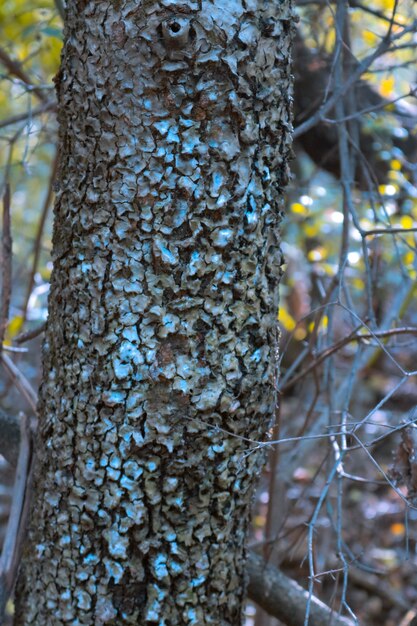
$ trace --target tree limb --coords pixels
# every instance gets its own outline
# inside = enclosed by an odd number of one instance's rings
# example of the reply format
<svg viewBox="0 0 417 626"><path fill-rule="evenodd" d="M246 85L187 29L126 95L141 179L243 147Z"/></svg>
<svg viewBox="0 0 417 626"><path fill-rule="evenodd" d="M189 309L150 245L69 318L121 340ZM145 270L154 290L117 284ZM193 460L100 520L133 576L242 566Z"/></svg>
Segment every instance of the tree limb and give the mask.
<svg viewBox="0 0 417 626"><path fill-rule="evenodd" d="M14 338L15 343L20 344L24 343L37 337L45 331L46 327L46 321L33 329L20 334Z"/></svg>
<svg viewBox="0 0 417 626"><path fill-rule="evenodd" d="M9 126L23 121L26 122L37 116L49 111L56 111L56 101L48 101L48 102L23 113L17 114L1 121L0 122L0 129L4 128Z"/></svg>
<svg viewBox="0 0 417 626"><path fill-rule="evenodd" d="M253 552L249 552L247 563L247 570L249 575L248 596L271 615L282 621L288 626L303 626L308 600L308 592L293 580L284 575L280 570L271 565L265 563L263 559ZM355 626L352 620L340 616L325 604L313 596L311 600L309 626Z"/></svg>
<svg viewBox="0 0 417 626"><path fill-rule="evenodd" d="M14 76L20 80L29 87L32 92L36 95L41 102L46 103L48 99L41 87L34 84L29 76L22 67L21 63L17 61L12 59L3 48L0 48L0 62L6 67L10 74Z"/></svg>
<svg viewBox="0 0 417 626"><path fill-rule="evenodd" d="M37 394L25 376L16 366L7 354L1 353L0 355L2 364L8 373L10 377L16 386L21 392L28 402L34 413L37 411Z"/></svg>

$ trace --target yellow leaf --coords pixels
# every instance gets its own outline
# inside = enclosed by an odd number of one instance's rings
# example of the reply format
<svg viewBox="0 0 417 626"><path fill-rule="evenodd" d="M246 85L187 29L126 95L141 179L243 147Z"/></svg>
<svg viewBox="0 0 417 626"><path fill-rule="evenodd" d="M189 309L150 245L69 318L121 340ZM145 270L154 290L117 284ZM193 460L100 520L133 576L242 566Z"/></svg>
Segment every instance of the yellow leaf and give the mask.
<svg viewBox="0 0 417 626"><path fill-rule="evenodd" d="M352 286L361 291L364 289L364 282L362 279L358 278L353 278L352 281Z"/></svg>
<svg viewBox="0 0 417 626"><path fill-rule="evenodd" d="M362 35L365 42L369 47L373 47L378 43L379 37L373 32L369 30L365 30Z"/></svg>
<svg viewBox="0 0 417 626"><path fill-rule="evenodd" d="M6 337L9 342L17 335L18 335L22 328L24 321L23 315L17 315L12 317L7 327L6 333Z"/></svg>
<svg viewBox="0 0 417 626"><path fill-rule="evenodd" d="M304 227L304 232L307 237L313 237L317 235L319 231L319 226L316 221L314 224L306 224Z"/></svg>
<svg viewBox="0 0 417 626"><path fill-rule="evenodd" d="M265 517L261 516L262 515L258 515L254 517L254 526L258 528L262 528L265 524Z"/></svg>
<svg viewBox="0 0 417 626"><path fill-rule="evenodd" d="M394 76L389 76L381 81L379 90L381 95L384 97L388 97L393 95L394 88L395 82Z"/></svg>
<svg viewBox="0 0 417 626"><path fill-rule="evenodd" d="M390 166L392 170L394 170L398 171L401 170L401 162L397 159L393 159L392 161L391 159Z"/></svg>
<svg viewBox="0 0 417 626"><path fill-rule="evenodd" d="M300 203L293 203L290 208L291 208L292 213L294 213L298 215L306 216L310 213L307 207Z"/></svg>
<svg viewBox="0 0 417 626"><path fill-rule="evenodd" d="M334 49L336 37L335 32L335 30L333 26L333 18L329 18L329 27L327 30L325 43L325 47L328 52L329 52Z"/></svg>
<svg viewBox="0 0 417 626"><path fill-rule="evenodd" d="M289 332L293 331L296 326L296 323L293 317L288 313L284 307L280 307L279 312L278 318L279 322L285 330L289 331Z"/></svg>
<svg viewBox="0 0 417 626"><path fill-rule="evenodd" d="M392 12L394 7L395 1L396 0L380 0L380 3L383 9L384 9L387 11Z"/></svg>
<svg viewBox="0 0 417 626"><path fill-rule="evenodd" d="M409 215L405 215L401 217L400 222L402 228L407 229L413 228L414 224L414 222L411 216Z"/></svg>

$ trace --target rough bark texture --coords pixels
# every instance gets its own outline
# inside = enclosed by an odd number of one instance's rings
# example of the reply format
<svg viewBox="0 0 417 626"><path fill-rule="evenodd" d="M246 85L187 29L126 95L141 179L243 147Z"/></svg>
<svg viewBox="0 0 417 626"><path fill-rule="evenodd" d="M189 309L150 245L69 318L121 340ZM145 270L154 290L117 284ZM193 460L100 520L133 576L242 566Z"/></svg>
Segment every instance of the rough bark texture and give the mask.
<svg viewBox="0 0 417 626"><path fill-rule="evenodd" d="M292 32L290 1L254 0L100 0L69 0L61 71L57 79L59 106L61 169L55 213L54 260L40 408L40 427L32 520L18 584L16 626L131 624L167 626L211 624L218 626L240 625L244 583L244 546L251 496L262 454L248 451L247 438L264 439L273 413L274 340L280 257L277 236L282 190L286 180L291 125L289 49Z"/></svg>

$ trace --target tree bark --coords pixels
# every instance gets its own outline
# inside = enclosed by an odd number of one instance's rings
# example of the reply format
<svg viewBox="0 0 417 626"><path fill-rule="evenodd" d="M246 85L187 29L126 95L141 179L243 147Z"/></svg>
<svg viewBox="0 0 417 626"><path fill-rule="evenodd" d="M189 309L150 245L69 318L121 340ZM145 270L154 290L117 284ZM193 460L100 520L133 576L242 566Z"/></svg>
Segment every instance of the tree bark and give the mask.
<svg viewBox="0 0 417 626"><path fill-rule="evenodd" d="M274 411L275 328L280 261L277 230L287 170L291 130L291 87L289 57L293 18L289 0L180 0L68 0L62 64L57 80L61 158L54 226L54 261L46 338L31 522L18 581L15 625L26 626L154 624L159 626L203 624L240 625L244 595L244 546L253 489L263 457L247 440L264 440Z"/></svg>

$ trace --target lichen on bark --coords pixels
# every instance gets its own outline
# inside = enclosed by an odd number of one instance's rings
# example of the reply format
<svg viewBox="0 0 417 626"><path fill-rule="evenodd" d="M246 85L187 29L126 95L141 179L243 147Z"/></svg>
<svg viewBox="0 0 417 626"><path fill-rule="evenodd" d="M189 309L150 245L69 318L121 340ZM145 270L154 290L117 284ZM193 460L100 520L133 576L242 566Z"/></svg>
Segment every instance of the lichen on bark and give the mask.
<svg viewBox="0 0 417 626"><path fill-rule="evenodd" d="M15 624L19 626L152 624L162 626L197 625L236 626L240 624L244 589L244 547L251 497L263 453L249 452L247 439L264 440L274 411L274 346L280 259L277 228L286 178L291 128L291 88L289 54L293 18L288 0L117 0L68 0L62 64L57 80L60 130L60 178L55 209L54 258L40 406L40 423L32 515L18 583Z"/></svg>

